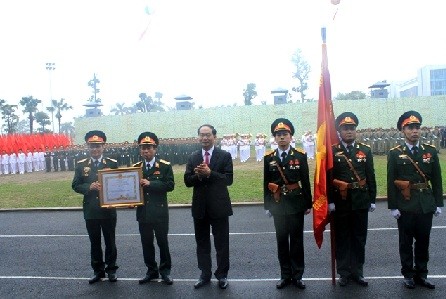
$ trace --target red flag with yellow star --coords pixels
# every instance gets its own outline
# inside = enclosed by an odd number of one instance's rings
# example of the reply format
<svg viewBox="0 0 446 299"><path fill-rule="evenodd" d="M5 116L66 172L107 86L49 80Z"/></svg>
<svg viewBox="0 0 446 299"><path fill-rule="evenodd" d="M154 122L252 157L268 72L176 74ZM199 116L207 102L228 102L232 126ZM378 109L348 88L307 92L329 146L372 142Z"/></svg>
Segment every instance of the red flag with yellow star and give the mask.
<svg viewBox="0 0 446 299"><path fill-rule="evenodd" d="M329 75L328 64L325 28L322 28L322 54L321 75L319 91L317 130L316 164L314 178L313 222L314 235L317 244L320 249L323 241L323 233L328 222L328 204L327 197L331 182L330 178L333 165L332 144L338 143L338 139L335 128L335 124L331 94L330 73Z"/></svg>

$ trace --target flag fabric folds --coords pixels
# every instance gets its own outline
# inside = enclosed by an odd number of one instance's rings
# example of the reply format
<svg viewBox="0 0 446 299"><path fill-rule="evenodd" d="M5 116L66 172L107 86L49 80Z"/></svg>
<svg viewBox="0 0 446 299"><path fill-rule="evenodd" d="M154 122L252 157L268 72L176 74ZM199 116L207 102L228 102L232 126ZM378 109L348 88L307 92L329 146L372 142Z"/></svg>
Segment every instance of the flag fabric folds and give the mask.
<svg viewBox="0 0 446 299"><path fill-rule="evenodd" d="M328 63L326 41L325 28L322 28L322 55L321 74L319 92L317 128L317 133L316 164L314 178L313 221L313 227L316 244L321 247L323 240L323 233L328 222L328 203L327 199L331 182L330 178L333 165L332 145L338 142L337 134L335 129L335 125L331 95L331 89L330 76L328 68Z"/></svg>

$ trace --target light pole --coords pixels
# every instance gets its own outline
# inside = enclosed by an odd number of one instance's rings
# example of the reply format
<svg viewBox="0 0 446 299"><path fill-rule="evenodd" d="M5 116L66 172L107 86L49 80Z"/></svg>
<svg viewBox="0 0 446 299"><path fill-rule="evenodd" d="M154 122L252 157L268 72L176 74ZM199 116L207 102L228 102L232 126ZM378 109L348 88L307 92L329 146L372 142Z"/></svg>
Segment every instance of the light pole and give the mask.
<svg viewBox="0 0 446 299"><path fill-rule="evenodd" d="M49 84L50 100L50 104L52 107L52 87L51 72L55 70L55 63L46 63L46 70L48 70L49 76ZM52 124L53 134L54 132L54 122L52 118ZM43 107L43 102L42 105ZM52 113L53 115L53 112Z"/></svg>

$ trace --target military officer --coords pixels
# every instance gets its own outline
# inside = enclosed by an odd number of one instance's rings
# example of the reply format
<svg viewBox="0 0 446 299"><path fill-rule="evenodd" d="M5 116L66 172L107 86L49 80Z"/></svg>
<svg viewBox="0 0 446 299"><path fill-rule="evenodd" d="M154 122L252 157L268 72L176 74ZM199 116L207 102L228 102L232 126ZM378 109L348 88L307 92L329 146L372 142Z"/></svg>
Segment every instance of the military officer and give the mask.
<svg viewBox="0 0 446 299"><path fill-rule="evenodd" d="M312 205L312 199L307 156L303 150L292 148L290 144L295 131L293 124L286 118L278 118L271 125L271 132L278 145L277 149L266 154L264 160L264 205L267 215L272 215L274 219L278 252L278 257L281 270L281 279L277 282L276 287L281 289L292 283L300 289L304 289L305 285L302 279L304 271L304 257L303 232L304 216L310 213Z"/></svg>
<svg viewBox="0 0 446 299"><path fill-rule="evenodd" d="M441 171L437 151L434 146L420 143L420 127L422 123L422 116L417 111L407 111L398 118L397 127L404 135L404 143L392 148L388 154L387 173L387 186L388 206L393 217L397 219L399 235L399 249L401 264L401 272L404 277L405 288L414 289L416 284L433 290L436 286L427 280L428 269L427 265L429 258L429 244L433 215L437 216L441 214L441 207L443 207L443 195Z"/></svg>
<svg viewBox="0 0 446 299"><path fill-rule="evenodd" d="M168 242L169 218L167 196L167 192L174 191L174 177L172 167L169 162L155 157L159 143L158 137L153 132L144 132L139 135L138 139L139 149L142 160L132 166L137 167L141 167L143 172L143 177L140 183L143 189L144 195L144 205L138 206L136 216L139 226L144 259L145 264L147 268L146 276L139 281L140 285L161 277L164 284L173 285L173 280L170 275L171 269L171 259ZM159 268L155 259L154 234L155 234L160 254L160 259Z"/></svg>
<svg viewBox="0 0 446 299"><path fill-rule="evenodd" d="M365 248L367 236L368 220L368 211L375 211L376 189L376 182L372 152L369 146L356 141L356 129L359 123L357 116L351 112L344 112L336 118L335 125L340 137L340 142L332 146L333 158L333 188L328 199L329 203L329 210L334 216L334 221L336 249L336 257L337 271L340 276L339 285L346 286L351 279L362 286L368 286L368 282L363 277L363 267L365 260Z"/></svg>
<svg viewBox="0 0 446 299"><path fill-rule="evenodd" d="M79 160L76 166L74 178L72 182L72 189L76 192L84 195L83 202L83 210L86 226L91 244L91 266L94 271L94 275L89 281L90 285L103 279L107 272L110 283L117 281L116 271L119 267L116 265L117 251L115 243L115 235L117 216L115 208L101 208L99 198L99 192L101 189L101 185L98 181L98 170L110 168L118 168L117 161L103 156L104 147L106 140L106 136L104 132L95 130L87 132L85 136L85 140L88 146L90 153L90 158ZM101 230L103 235L105 243L105 262L104 264L103 255L101 244Z"/></svg>

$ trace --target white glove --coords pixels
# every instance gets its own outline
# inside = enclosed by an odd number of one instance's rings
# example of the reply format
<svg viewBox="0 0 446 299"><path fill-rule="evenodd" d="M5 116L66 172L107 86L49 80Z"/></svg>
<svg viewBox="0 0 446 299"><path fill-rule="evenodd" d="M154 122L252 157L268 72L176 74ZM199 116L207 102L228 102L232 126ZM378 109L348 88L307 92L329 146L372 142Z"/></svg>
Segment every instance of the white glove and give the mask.
<svg viewBox="0 0 446 299"><path fill-rule="evenodd" d="M329 203L329 207L328 205L329 209L329 213L336 211L335 210L335 204L333 203Z"/></svg>
<svg viewBox="0 0 446 299"><path fill-rule="evenodd" d="M267 217L272 217L272 215L270 211L269 210L265 210L265 215L269 216Z"/></svg>
<svg viewBox="0 0 446 299"><path fill-rule="evenodd" d="M373 203L371 203L369 208L369 212L374 212L376 208L376 205Z"/></svg>
<svg viewBox="0 0 446 299"><path fill-rule="evenodd" d="M440 215L442 212L440 207L437 207L435 212L434 213L434 214L436 217Z"/></svg>
<svg viewBox="0 0 446 299"><path fill-rule="evenodd" d="M393 209L391 210L391 214L395 219L399 219L401 215L400 211L397 209Z"/></svg>

